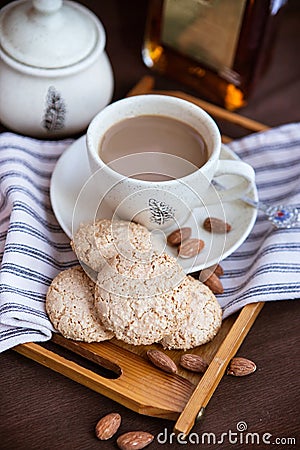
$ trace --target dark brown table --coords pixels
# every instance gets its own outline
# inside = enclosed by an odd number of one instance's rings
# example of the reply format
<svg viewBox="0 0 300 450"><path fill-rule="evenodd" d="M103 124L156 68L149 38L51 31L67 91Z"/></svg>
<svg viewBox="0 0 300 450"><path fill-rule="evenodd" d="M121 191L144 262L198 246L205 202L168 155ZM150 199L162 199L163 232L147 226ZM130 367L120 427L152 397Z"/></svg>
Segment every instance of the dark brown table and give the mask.
<svg viewBox="0 0 300 450"><path fill-rule="evenodd" d="M173 422L139 415L100 395L10 350L0 355L0 412L0 448L4 450L73 450L112 449L117 448L114 439L105 443L97 440L94 433L94 427L99 418L109 412L116 411L123 415L122 432L139 429L151 432L156 438L149 448L154 449L164 448L259 449L267 448L284 449L300 448L299 417L300 393L299 376L299 301L283 301L266 304L237 354L255 360L259 369L250 377L238 378L224 376L207 408L205 419L194 427L194 441L182 445L171 437ZM239 113L272 126L300 120L300 5L298 0L290 0L283 14L271 67L257 86L248 103ZM107 33L107 51L115 73L115 86L114 99L122 98L141 77L151 73L142 63L141 51L147 4L147 0L132 0L128 2L117 0L95 2L86 0L81 2L97 14L103 23ZM238 430L241 421L245 423L255 442L259 438L260 444L242 443ZM156 76L156 84L159 88L188 90L169 79ZM201 442L198 446L194 443L198 436ZM9 2L1 1L0 7ZM202 436L205 443L201 444Z"/></svg>

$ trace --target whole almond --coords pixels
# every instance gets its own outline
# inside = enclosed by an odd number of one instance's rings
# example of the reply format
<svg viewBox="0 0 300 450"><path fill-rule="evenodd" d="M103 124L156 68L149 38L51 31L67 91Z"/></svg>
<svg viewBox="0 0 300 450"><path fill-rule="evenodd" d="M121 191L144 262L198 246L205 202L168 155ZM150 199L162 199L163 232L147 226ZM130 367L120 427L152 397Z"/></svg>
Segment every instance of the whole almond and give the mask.
<svg viewBox="0 0 300 450"><path fill-rule="evenodd" d="M202 358L202 357L196 354L192 354L186 353L181 356L180 361L180 365L184 368L193 372L195 372L204 373L208 367L208 365Z"/></svg>
<svg viewBox="0 0 300 450"><path fill-rule="evenodd" d="M209 217L204 220L203 224L203 228L207 231L215 233L226 233L230 231L232 226L228 223L220 219L212 217Z"/></svg>
<svg viewBox="0 0 300 450"><path fill-rule="evenodd" d="M206 269L203 270L208 270L209 268L211 272L216 274L219 277L223 275L224 275L224 271L221 265L220 264L216 264L212 266L211 266Z"/></svg>
<svg viewBox="0 0 300 450"><path fill-rule="evenodd" d="M201 270L199 274L199 280L203 283L205 283L207 279L211 277L215 272L213 267L208 267L208 268Z"/></svg>
<svg viewBox="0 0 300 450"><path fill-rule="evenodd" d="M224 290L222 283L219 278L215 273L211 273L206 276L205 272L206 268L205 270L201 271L199 277L200 281L202 281L206 286L210 288L211 291L215 294L221 294L225 291Z"/></svg>
<svg viewBox="0 0 300 450"><path fill-rule="evenodd" d="M204 247L204 241L200 239L194 238L190 238L181 243L179 247L178 248L178 255L183 258L190 258L197 255Z"/></svg>
<svg viewBox="0 0 300 450"><path fill-rule="evenodd" d="M230 362L230 363L227 369L227 375L239 376L243 376L248 375L252 373L256 370L256 364L252 361L248 359L241 357L234 357Z"/></svg>
<svg viewBox="0 0 300 450"><path fill-rule="evenodd" d="M117 442L118 447L122 450L139 450L144 448L148 445L153 441L154 437L153 435L147 432L141 431L132 431L123 434L118 437Z"/></svg>
<svg viewBox="0 0 300 450"><path fill-rule="evenodd" d="M107 440L111 438L117 431L120 426L121 422L121 418L120 414L116 413L111 413L101 418L96 425L95 429L96 435L99 440Z"/></svg>
<svg viewBox="0 0 300 450"><path fill-rule="evenodd" d="M162 370L168 373L176 373L177 371L177 367L175 363L169 356L162 352L158 350L147 350L147 355L150 361L156 366Z"/></svg>
<svg viewBox="0 0 300 450"><path fill-rule="evenodd" d="M180 243L187 239L191 236L191 231L192 231L190 227L183 227L183 228L175 230L167 237L167 243L172 246L176 246L182 244Z"/></svg>
<svg viewBox="0 0 300 450"><path fill-rule="evenodd" d="M223 267L219 264L215 264L212 266L208 267L205 269L201 270L199 277L199 280L203 282L203 280L206 280L210 275L214 273L218 277L220 277L225 274L224 273Z"/></svg>
<svg viewBox="0 0 300 450"><path fill-rule="evenodd" d="M219 277L223 275L224 275L224 271L221 265L220 264L216 264L214 267L214 273Z"/></svg>

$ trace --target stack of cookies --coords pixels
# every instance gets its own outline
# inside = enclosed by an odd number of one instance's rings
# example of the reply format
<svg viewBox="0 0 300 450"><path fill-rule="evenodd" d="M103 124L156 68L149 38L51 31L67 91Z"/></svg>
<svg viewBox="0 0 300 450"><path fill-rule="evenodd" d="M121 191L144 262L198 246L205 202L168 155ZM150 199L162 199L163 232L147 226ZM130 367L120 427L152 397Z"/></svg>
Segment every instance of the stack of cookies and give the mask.
<svg viewBox="0 0 300 450"><path fill-rule="evenodd" d="M71 245L82 265L63 271L55 277L48 290L46 300L46 310L54 328L66 338L88 342L100 342L114 337L128 344L137 345L147 345L160 342L165 348L186 350L210 341L216 334L221 325L222 315L221 309L212 291L202 283L190 276L186 276L176 259L156 247L148 230L141 225L131 222L101 219L91 223L81 225L74 236Z"/></svg>

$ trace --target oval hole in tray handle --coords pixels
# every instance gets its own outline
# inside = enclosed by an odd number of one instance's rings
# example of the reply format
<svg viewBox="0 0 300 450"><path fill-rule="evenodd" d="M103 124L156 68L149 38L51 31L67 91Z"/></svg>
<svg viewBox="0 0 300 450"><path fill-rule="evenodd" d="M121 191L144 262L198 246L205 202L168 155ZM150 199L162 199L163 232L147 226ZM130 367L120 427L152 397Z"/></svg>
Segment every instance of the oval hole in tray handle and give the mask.
<svg viewBox="0 0 300 450"><path fill-rule="evenodd" d="M118 346L112 341L106 341L99 343L85 343L68 340L59 335L53 335L53 342L91 361L101 364L106 368L114 368L121 371L121 375L114 379L104 377L35 343L23 344L15 347L14 350L67 377L141 414L175 420L179 417L195 388L194 384L185 378L175 374L168 374L153 366L145 358Z"/></svg>
<svg viewBox="0 0 300 450"><path fill-rule="evenodd" d="M70 360L82 367L92 371L102 377L109 379L118 379L122 374L122 370L120 366L109 359L95 353L88 351L77 342L70 340L66 340L60 335L54 334L50 342L43 343L42 346L51 351L52 351L66 359Z"/></svg>

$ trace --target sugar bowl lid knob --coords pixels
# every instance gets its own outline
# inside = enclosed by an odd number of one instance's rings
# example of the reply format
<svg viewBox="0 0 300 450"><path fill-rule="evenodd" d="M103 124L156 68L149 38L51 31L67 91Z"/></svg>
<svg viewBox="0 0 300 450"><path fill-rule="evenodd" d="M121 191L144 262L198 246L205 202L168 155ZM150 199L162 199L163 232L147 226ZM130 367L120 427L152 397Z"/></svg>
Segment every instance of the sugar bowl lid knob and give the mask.
<svg viewBox="0 0 300 450"><path fill-rule="evenodd" d="M31 67L50 69L57 69L73 65L83 60L93 52L97 45L103 49L105 44L105 32L98 18L82 5L73 1L51 0L20 0L7 4L0 12L0 48L14 60Z"/></svg>
<svg viewBox="0 0 300 450"><path fill-rule="evenodd" d="M41 13L47 14L56 12L57 11L61 8L62 4L62 0L33 0L33 5L35 9Z"/></svg>

